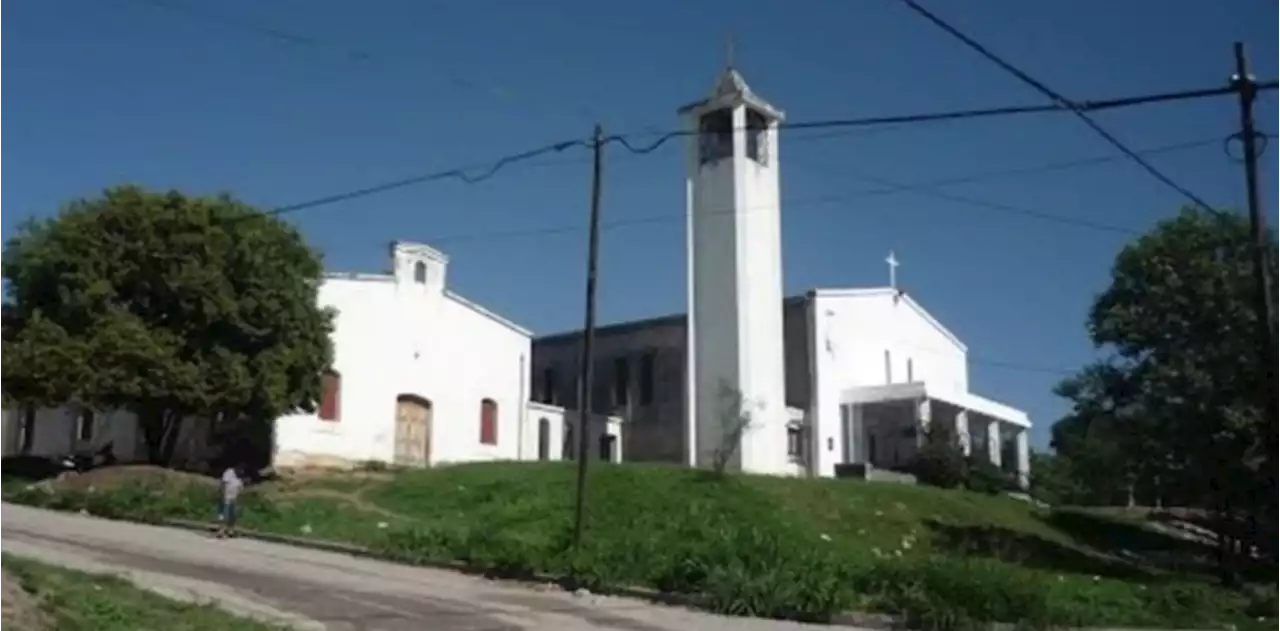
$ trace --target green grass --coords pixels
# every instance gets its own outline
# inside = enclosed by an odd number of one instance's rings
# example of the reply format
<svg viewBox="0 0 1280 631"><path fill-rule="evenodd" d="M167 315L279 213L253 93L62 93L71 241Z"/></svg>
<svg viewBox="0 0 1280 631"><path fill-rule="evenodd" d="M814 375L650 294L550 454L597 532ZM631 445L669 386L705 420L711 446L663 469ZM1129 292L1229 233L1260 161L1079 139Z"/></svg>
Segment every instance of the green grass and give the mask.
<svg viewBox="0 0 1280 631"><path fill-rule="evenodd" d="M139 588L119 578L89 574L57 568L6 554L3 558L4 572L17 580L23 590L33 597L42 614L44 628L22 629L16 631L278 631L282 627L271 626L236 616L212 606L181 603ZM16 604L6 600L6 609Z"/></svg>
<svg viewBox="0 0 1280 631"><path fill-rule="evenodd" d="M583 548L570 552L574 470L569 463L499 463L316 478L266 485L247 494L241 520L244 528L354 542L407 562L462 561L501 576L522 577L538 572L570 577L586 587L640 586L697 596L706 608L731 613L818 621L847 608L902 614L920 627L959 629L987 621L1018 622L1026 626L1099 625L1202 627L1255 625L1259 614L1275 616L1274 588L1269 599L1215 586L1205 549L1156 533L1139 522L1080 511L1049 511L1006 497L904 485L746 476L717 477L684 468L648 465L597 466L588 483L588 518ZM215 495L210 485L174 481L161 490L153 479L144 486L124 483L97 490L6 493L19 501L131 519L212 519Z"/></svg>

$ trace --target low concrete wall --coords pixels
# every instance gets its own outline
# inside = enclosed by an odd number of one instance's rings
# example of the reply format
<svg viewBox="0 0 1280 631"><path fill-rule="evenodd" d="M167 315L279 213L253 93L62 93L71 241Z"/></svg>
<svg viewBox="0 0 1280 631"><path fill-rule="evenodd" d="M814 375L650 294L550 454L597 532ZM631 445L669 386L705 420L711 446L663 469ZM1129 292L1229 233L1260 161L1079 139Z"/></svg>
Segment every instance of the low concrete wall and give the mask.
<svg viewBox="0 0 1280 631"><path fill-rule="evenodd" d="M911 474L885 469L878 469L870 464L860 463L836 464L836 477L842 479L851 479L872 482L881 482L907 484L917 484L916 477Z"/></svg>

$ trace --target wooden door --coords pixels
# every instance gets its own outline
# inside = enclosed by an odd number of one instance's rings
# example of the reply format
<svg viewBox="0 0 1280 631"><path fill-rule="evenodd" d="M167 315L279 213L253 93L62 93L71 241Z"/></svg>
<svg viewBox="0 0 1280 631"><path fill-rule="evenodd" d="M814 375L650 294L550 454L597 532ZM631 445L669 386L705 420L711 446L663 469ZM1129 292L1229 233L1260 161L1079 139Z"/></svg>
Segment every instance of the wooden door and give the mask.
<svg viewBox="0 0 1280 631"><path fill-rule="evenodd" d="M395 463L399 465L419 467L428 466L430 461L430 444L432 417L432 406L429 401L413 396L403 395L397 398L396 417Z"/></svg>

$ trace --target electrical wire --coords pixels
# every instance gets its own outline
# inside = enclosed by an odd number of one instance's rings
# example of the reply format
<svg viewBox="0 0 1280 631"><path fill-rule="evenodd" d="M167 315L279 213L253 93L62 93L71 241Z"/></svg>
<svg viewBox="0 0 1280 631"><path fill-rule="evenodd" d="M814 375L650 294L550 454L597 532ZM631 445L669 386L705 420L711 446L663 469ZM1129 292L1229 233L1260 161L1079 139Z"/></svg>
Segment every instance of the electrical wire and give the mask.
<svg viewBox="0 0 1280 631"><path fill-rule="evenodd" d="M468 176L466 171L476 166L464 167L396 180L351 191L278 207L267 212L274 216L367 196L426 182L453 178L469 183L476 183L490 178L503 168L513 163L526 161L544 154L562 152L573 147L592 148L594 140L578 139L558 142L536 149L499 158L481 176ZM903 125L942 121L961 120L1039 112L1068 111L1064 106L1054 104L1037 106L1011 106L918 114L804 122L787 124L784 129L824 129L868 127L886 125ZM1106 109L1213 96L1230 92L1230 89L1208 89L1143 95L1092 102L1098 105L1083 105L1080 107L1101 107ZM678 130L669 132L647 146L635 146L623 135L608 136L599 142L605 144L619 144L634 154L643 155L651 153L672 139L696 134L696 130ZM1275 89L1276 81L1260 84L1258 89Z"/></svg>
<svg viewBox="0 0 1280 631"><path fill-rule="evenodd" d="M559 142L516 154L511 154L485 164L454 168L402 179L277 207L268 210L266 214L276 216L372 195L427 182L449 179L456 179L468 184L474 184L492 178L505 167L544 155L562 152L573 147L591 148L591 142L586 140L572 140ZM471 175L467 172L478 168L483 169L478 175Z"/></svg>
<svg viewBox="0 0 1280 631"><path fill-rule="evenodd" d="M170 0L132 0L139 3L184 16L190 20L239 31L292 46L317 50L328 49L353 62L375 62L382 58L364 49L281 28L240 16L202 6L194 6L189 3ZM442 69L437 74L454 87L472 91L499 100L510 101L514 91L501 86L481 84ZM591 108L584 106L576 106L569 108L582 118L593 122L599 118Z"/></svg>
<svg viewBox="0 0 1280 631"><path fill-rule="evenodd" d="M851 200L907 192L913 192L940 197L936 192L925 192L930 189L1005 177L1024 176L1099 165L1126 160L1125 156L1109 154L1091 157L1045 163L1041 165L986 171L916 183L890 182L881 178L883 187L841 194L782 200L781 206L787 209L831 205ZM1032 218L1110 233L1139 234L1139 229L1083 220L971 197L943 193L953 201L977 207L987 206L1003 212L1021 214ZM575 224L534 228L451 235L430 239L432 243L455 243L540 237L579 233L586 230L586 226ZM606 221L601 226L606 230L651 224L684 221L687 215L683 211ZM1217 145L1221 139L1215 138L1185 141L1137 150L1144 155L1163 154ZM713 209L708 214L742 214L776 208L773 203L737 208ZM542 166L557 164L579 163L584 160L535 162L531 165Z"/></svg>
<svg viewBox="0 0 1280 631"><path fill-rule="evenodd" d="M888 125L904 125L1040 113L1069 112L1079 115L1083 112L1100 111L1163 103L1215 97L1234 93L1234 87L1219 87L1165 92L1061 104L1005 106L942 112L845 119L793 122L783 122L778 125L778 130L801 130L868 127ZM605 144L617 144L633 153L642 155L654 152L672 139L697 135L700 131L693 129L670 130L651 143L643 145L633 143L629 138L655 134L651 132L606 136ZM1274 80L1257 84L1257 91L1277 90L1277 82Z"/></svg>
<svg viewBox="0 0 1280 631"><path fill-rule="evenodd" d="M1207 202L1160 171L1101 126L1085 113L1083 106L1060 94L1016 67L922 6L915 0L900 0L910 9L1004 70L1049 98L1054 103L1070 111L1096 133L1146 171L1153 177L1203 209L1210 211L1215 210ZM1236 91L1233 87L1225 87L1219 93L1224 94Z"/></svg>

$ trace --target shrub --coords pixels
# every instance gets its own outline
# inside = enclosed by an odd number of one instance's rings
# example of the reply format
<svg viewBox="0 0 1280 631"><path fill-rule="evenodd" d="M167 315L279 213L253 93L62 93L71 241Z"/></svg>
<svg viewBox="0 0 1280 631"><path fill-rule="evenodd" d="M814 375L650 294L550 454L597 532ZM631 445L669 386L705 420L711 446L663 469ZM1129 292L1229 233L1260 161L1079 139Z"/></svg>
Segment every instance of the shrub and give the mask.
<svg viewBox="0 0 1280 631"><path fill-rule="evenodd" d="M924 430L924 440L911 468L919 483L942 488L955 488L964 482L966 475L966 465L963 449L953 427L945 423L930 423Z"/></svg>
<svg viewBox="0 0 1280 631"><path fill-rule="evenodd" d="M780 532L746 528L732 544L736 554L729 563L708 568L702 590L707 608L726 614L817 622L826 622L850 605L852 592L846 566L836 555L819 547L782 536Z"/></svg>
<svg viewBox="0 0 1280 631"><path fill-rule="evenodd" d="M1037 627L1047 627L1052 617L1046 589L1042 581L1034 580L1031 574L1005 564L980 560L934 557L908 561L897 560L876 563L856 574L853 579L854 586L875 609L902 615L910 628L951 630L977 628L988 622L1004 622Z"/></svg>
<svg viewBox="0 0 1280 631"><path fill-rule="evenodd" d="M967 490L993 495L998 494L1016 488L1013 479L993 463L983 457L971 457L967 463L964 485Z"/></svg>

